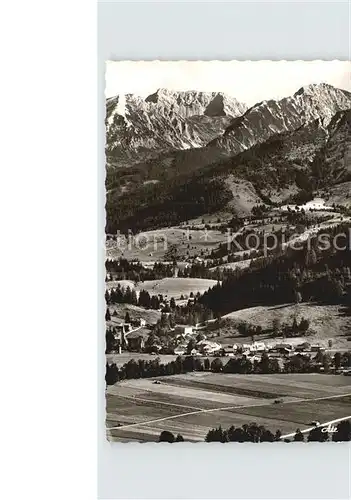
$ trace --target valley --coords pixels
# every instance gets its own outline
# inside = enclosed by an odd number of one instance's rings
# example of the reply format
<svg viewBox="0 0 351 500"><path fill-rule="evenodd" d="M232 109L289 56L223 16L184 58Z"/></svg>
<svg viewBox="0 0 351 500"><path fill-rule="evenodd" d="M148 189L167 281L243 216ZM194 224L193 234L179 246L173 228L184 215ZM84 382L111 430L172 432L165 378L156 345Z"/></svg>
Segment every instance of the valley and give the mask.
<svg viewBox="0 0 351 500"><path fill-rule="evenodd" d="M311 421L342 419L350 413L351 333L351 93L325 84L311 84L285 98L260 102L250 107L222 93L158 90L144 99L130 94L107 100L106 197L106 423L109 440L157 441L163 429L190 441L204 441L211 428L241 426L255 422L273 432L294 433L298 427L307 432Z"/></svg>

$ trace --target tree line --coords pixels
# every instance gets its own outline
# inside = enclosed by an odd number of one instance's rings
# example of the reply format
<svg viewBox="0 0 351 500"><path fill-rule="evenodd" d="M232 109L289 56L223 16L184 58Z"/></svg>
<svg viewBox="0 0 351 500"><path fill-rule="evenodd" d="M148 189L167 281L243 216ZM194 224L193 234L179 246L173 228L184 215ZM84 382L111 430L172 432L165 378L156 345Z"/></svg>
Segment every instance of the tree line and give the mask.
<svg viewBox="0 0 351 500"><path fill-rule="evenodd" d="M106 276L106 281L113 281L128 280L136 282L162 279L166 277L172 277L174 273L174 269L173 264L169 264L161 262L155 262L152 268L143 266L141 262L137 260L133 261L129 261L123 257L115 260L111 259L107 259L105 262Z"/></svg>
<svg viewBox="0 0 351 500"><path fill-rule="evenodd" d="M199 301L200 295L199 291L196 295L190 292L188 301L183 305L176 304L175 299L172 297L169 302L165 300L162 294L156 295L151 295L145 290L141 290L138 296L135 290L128 286L123 288L119 283L116 289L106 290L105 295L105 299L107 306L105 318L108 322L113 315L117 315L116 311L111 313L108 306L112 306L116 304L126 304L137 305L146 309L161 310L162 314L161 318L162 326L171 328L176 324L186 324L195 325L214 318L212 311ZM180 299L187 300L182 295Z"/></svg>
<svg viewBox="0 0 351 500"><path fill-rule="evenodd" d="M113 385L121 380L130 379L147 378L179 374L196 371L211 371L215 373L249 374L254 373L260 373L264 374L275 373L305 373L318 372L322 364L327 374L333 361L335 366L351 366L351 353L335 353L333 360L328 353L317 352L315 357L311 359L310 357L299 353L286 359L281 363L276 357L270 356L264 351L260 360L254 359L253 363L246 355L226 358L227 362L223 362L223 358L217 357L211 360L208 358L202 358L194 356L179 356L173 361L166 363L160 363L159 358L148 360L130 360L119 368L115 363L106 363L106 367L105 380L107 385Z"/></svg>
<svg viewBox="0 0 351 500"><path fill-rule="evenodd" d="M129 280L139 284L145 281L159 280L165 278L175 276L175 268L177 268L177 278L189 278L212 279L217 280L231 274L231 269L225 269L218 270L212 268L226 263L222 257L218 257L213 253L210 259L206 259L206 261L189 263L185 266L178 266L177 262L178 256L173 250L172 244L168 250L169 256L165 255L165 260L171 260L172 264L160 262L155 262L152 268L145 267L138 261L129 262L125 259L112 260L108 259L105 263L106 273L105 282ZM250 258L257 258L263 255L263 251L258 251L254 250L242 256L230 255L227 262L234 262L244 260ZM224 251L222 255L226 255Z"/></svg>
<svg viewBox="0 0 351 500"><path fill-rule="evenodd" d="M273 321L272 328L269 330L264 330L268 333L271 332L274 338L281 335L288 338L292 337L303 336L307 334L310 325L310 321L303 316L299 322L296 317L294 317L291 325L287 323L282 324L277 317ZM241 321L236 327L239 334L246 337L251 336L253 340L255 336L263 333L263 328L259 325L253 325L247 322ZM222 319L219 324L225 326L228 322L230 327L230 321L224 320Z"/></svg>
<svg viewBox="0 0 351 500"><path fill-rule="evenodd" d="M219 442L221 443L236 442L242 443L247 442L257 443L268 442L276 442L280 441L287 442L291 442L291 439L282 439L282 434L279 428L274 433L262 425L255 423L244 424L240 427L231 426L227 429L224 429L220 426L209 430L206 435L205 442ZM310 430L309 433L302 433L299 427L296 431L292 441L297 442L324 442L328 441L339 442L351 441L351 420L344 420L337 424L336 429L333 433L325 432L322 427L316 427ZM159 437L159 442L166 442L171 443L178 442L182 442L185 440L179 433L176 437L171 431L162 431Z"/></svg>
<svg viewBox="0 0 351 500"><path fill-rule="evenodd" d="M255 422L238 427L232 426L223 430L221 426L209 430L205 438L205 442L220 442L224 443L229 442L251 442L256 443L281 441L282 432L279 429L274 433L262 425L258 426ZM347 441L351 440L351 420L345 420L338 423L336 427L336 431L332 433L325 432L322 427L316 427L310 430L308 434L306 432L307 442L325 442L329 440L334 442ZM304 442L306 437L298 427L292 441L299 442ZM290 442L290 439L284 439L285 442Z"/></svg>

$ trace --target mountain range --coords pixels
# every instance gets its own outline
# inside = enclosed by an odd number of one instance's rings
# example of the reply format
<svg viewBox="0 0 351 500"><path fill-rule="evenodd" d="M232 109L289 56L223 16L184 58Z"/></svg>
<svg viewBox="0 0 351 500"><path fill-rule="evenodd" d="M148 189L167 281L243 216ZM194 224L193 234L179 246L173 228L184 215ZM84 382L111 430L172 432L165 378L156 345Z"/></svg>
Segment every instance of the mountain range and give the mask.
<svg viewBox="0 0 351 500"><path fill-rule="evenodd" d="M225 209L237 214L249 209L259 200L267 202L282 201L300 190L311 191L351 180L351 93L325 84L315 84L300 88L294 95L280 100L263 101L249 108L244 104L222 93L188 92L177 92L161 89L144 99L129 94L108 99L106 109L107 209L107 231L119 228L143 229L176 223L192 217Z"/></svg>
<svg viewBox="0 0 351 500"><path fill-rule="evenodd" d="M140 156L147 157L153 157L157 153L169 150L185 149L204 146L213 139L226 130L232 119L241 115L248 109L246 105L222 93L189 91L185 92L176 92L165 89L160 89L145 99L129 94L107 99L106 108L107 157L114 163L140 161Z"/></svg>

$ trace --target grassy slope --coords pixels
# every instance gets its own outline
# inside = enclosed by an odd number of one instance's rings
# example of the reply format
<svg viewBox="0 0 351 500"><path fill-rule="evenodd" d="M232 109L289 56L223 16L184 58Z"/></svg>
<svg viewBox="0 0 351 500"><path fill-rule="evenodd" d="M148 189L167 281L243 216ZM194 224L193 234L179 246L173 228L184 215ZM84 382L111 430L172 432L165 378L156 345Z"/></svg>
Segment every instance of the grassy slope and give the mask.
<svg viewBox="0 0 351 500"><path fill-rule="evenodd" d="M351 343L347 341L347 336L351 336L351 318L344 315L340 306L334 305L321 305L306 303L299 304L289 304L281 306L259 307L254 307L232 312L222 317L225 319L230 319L233 323L233 327L222 330L218 340L227 343L233 343L233 340L242 342L251 341L251 337L239 337L233 338L234 327L236 323L243 321L256 326L260 325L265 329L272 328L273 320L277 319L282 323L287 323L291 324L295 315L298 321L303 317L310 320L310 328L312 332L308 337L289 339L288 342L293 343L299 343L307 340L309 343L318 342L326 346L328 345L328 340L333 338L333 348L350 349ZM267 335L263 334L260 336L255 336L257 340L262 339L266 339Z"/></svg>
<svg viewBox="0 0 351 500"><path fill-rule="evenodd" d="M154 295L161 294L168 297L180 298L181 294L189 296L192 291L195 295L198 292L202 293L217 283L215 280L195 278L165 278L161 280L146 281L138 285L138 289L146 289L149 293Z"/></svg>
<svg viewBox="0 0 351 500"><path fill-rule="evenodd" d="M130 288L135 288L137 292L144 290L148 291L150 295L157 295L161 294L165 296L169 299L172 297L179 299L181 294L189 296L192 291L195 295L198 292L203 293L218 282L214 280L195 278L166 278L159 280L151 280L140 282L136 286L133 282L119 281L107 282L108 288L117 287L118 283L121 283L121 286L126 286L129 284Z"/></svg>
<svg viewBox="0 0 351 500"><path fill-rule="evenodd" d="M197 220L196 223L198 230L190 230L188 232L185 228L179 227L162 228L158 230L146 231L141 233L135 244L130 245L130 249L126 246L118 249L115 242L108 242L107 253L107 258L112 258L116 259L122 257L132 260L137 259L143 262L164 260L166 252L172 245L176 245L178 257L187 255L188 250L190 256L200 255L201 250L208 254L213 248L217 248L219 244L226 241L226 235L217 230L212 230L204 231L204 226L200 224L201 220Z"/></svg>
<svg viewBox="0 0 351 500"><path fill-rule="evenodd" d="M149 324L154 324L160 319L161 315L160 311L150 310L152 309L147 310L141 307L129 304L117 304L109 306L109 310L111 314L115 311L117 312L117 316L111 316L111 321L107 322L107 326L115 326L116 324L120 324L120 320L124 320L126 312L129 312L130 316L132 320L143 318Z"/></svg>
<svg viewBox="0 0 351 500"><path fill-rule="evenodd" d="M330 193L330 197L328 199L328 204L333 204L333 203L350 207L351 205L351 180L343 183L333 186L329 189Z"/></svg>

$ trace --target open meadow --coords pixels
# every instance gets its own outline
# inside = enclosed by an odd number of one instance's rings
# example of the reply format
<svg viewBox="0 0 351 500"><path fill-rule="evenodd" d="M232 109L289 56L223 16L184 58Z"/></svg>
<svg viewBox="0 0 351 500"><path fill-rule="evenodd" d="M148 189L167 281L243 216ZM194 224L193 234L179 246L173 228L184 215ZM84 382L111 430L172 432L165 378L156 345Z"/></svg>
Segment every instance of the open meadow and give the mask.
<svg viewBox="0 0 351 500"><path fill-rule="evenodd" d="M310 321L309 335L302 337L298 337L286 339L279 337L272 339L272 335L264 334L255 336L256 340L270 340L275 343L281 341L286 341L292 344L298 344L303 342L318 343L322 346L328 347L328 340L332 339L334 348L341 350L350 350L351 342L347 340L351 335L351 317L346 315L342 307L338 305L321 305L314 303L301 303L299 304L287 304L272 306L262 306L252 307L232 312L222 317L227 322L227 327L221 328L220 335L216 340L226 344L236 342L242 343L250 341L251 337L238 336L235 332L235 325L244 322L254 326L260 326L265 330L271 329L274 321L277 320L281 324L285 323L292 324L294 317L299 321L304 317Z"/></svg>
<svg viewBox="0 0 351 500"><path fill-rule="evenodd" d="M143 379L125 380L107 388L106 397L106 422L108 439L119 441L135 440L140 441L157 441L162 430L167 430L176 434L180 433L187 441L203 441L209 429L220 425L224 428L255 422L268 428L274 433L278 428L284 434L306 429L314 419L323 422L348 416L350 412L351 398L351 379L342 375L309 374L265 375L244 375L203 372L192 373L156 378L161 383L155 384L155 379ZM274 402L278 397L280 402Z"/></svg>
<svg viewBox="0 0 351 500"><path fill-rule="evenodd" d="M137 294L142 290L146 291L151 295L162 295L168 299L172 298L179 299L181 295L189 296L192 291L195 296L199 292L202 294L210 288L216 285L217 281L209 279L193 278L187 278L170 277L157 280L149 280L141 282L137 284L127 280L106 282L107 289L116 288L119 284L123 287L129 287L136 290Z"/></svg>
<svg viewBox="0 0 351 500"><path fill-rule="evenodd" d="M111 315L111 319L106 322L107 326L115 326L120 324L124 321L127 311L132 319L144 319L147 324L155 324L161 317L161 312L157 310L150 309L146 309L142 307L130 304L114 304L109 306L109 308Z"/></svg>
<svg viewBox="0 0 351 500"><path fill-rule="evenodd" d="M167 227L143 232L138 234L128 245L123 239L119 246L116 241L110 240L106 242L106 257L112 259L117 259L121 257L131 260L138 260L144 263L158 261L166 260L167 252L172 246L176 246L176 249L178 258L200 256L202 251L203 256L209 255L212 249L216 248L222 243L227 242L227 235L216 229L205 230L205 225L196 220L196 226L192 226L188 230L188 226L180 227Z"/></svg>

